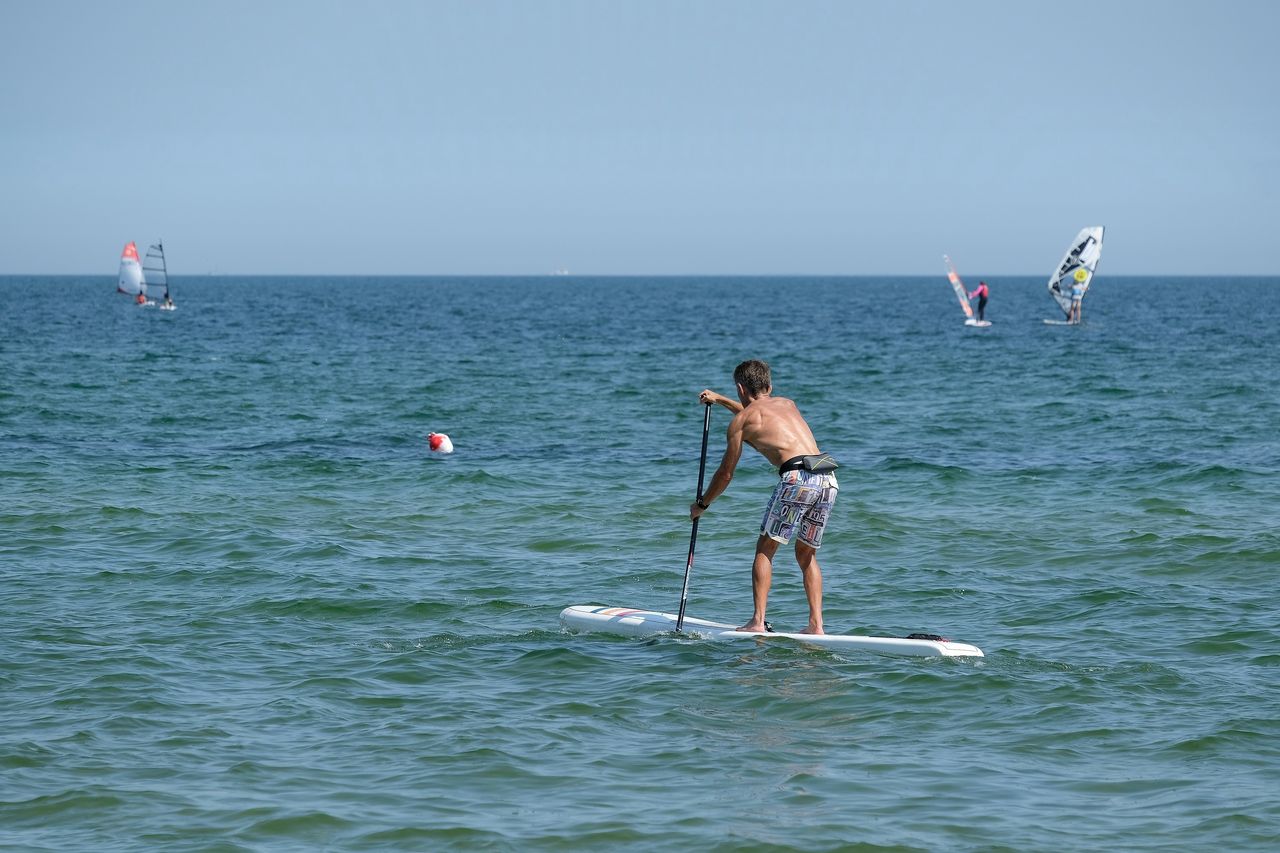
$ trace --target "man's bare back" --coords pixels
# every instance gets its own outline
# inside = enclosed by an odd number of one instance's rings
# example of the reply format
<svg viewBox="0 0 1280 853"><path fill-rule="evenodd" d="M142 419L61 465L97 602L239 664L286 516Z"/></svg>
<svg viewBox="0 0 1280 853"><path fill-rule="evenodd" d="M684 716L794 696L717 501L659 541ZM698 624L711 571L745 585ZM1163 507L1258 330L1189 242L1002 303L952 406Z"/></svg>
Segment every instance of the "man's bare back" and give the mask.
<svg viewBox="0 0 1280 853"><path fill-rule="evenodd" d="M750 396L739 386L739 397L736 401L708 389L700 393L700 401L707 405L719 404L735 413L726 433L726 449L724 457L704 495L704 502L708 503L720 495L728 486L739 460L744 442L754 448L776 467L797 456L820 453L810 428L792 400L774 396L767 390L754 397Z"/></svg>
<svg viewBox="0 0 1280 853"><path fill-rule="evenodd" d="M818 454L819 449L810 429L792 400L780 397L764 396L753 400L737 414L730 426L731 431L736 427L741 430L742 439L760 453L776 467L796 456Z"/></svg>

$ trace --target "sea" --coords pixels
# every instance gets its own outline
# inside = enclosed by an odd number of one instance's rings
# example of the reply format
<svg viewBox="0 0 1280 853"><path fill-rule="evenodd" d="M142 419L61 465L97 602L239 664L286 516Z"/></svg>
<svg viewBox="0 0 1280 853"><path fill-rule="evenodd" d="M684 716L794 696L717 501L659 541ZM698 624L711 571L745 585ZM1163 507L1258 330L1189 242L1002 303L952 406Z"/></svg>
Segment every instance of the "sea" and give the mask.
<svg viewBox="0 0 1280 853"><path fill-rule="evenodd" d="M1085 300L1082 325L1066 327L1040 276L990 278L989 328L967 328L945 277L171 277L177 311L134 306L108 276L6 276L0 287L0 851L1276 851L1280 834L1280 278L1098 276ZM894 636L927 631L980 646L984 658L906 658L819 649L799 642L573 634L560 627L560 610L576 603L676 611L684 578L701 450L703 388L732 395L734 365L753 357L771 364L775 394L795 399L823 449L840 459L840 494L821 549L827 631ZM727 492L700 521L686 605L691 616L738 623L751 615L751 553L775 472L748 448ZM798 630L808 617L798 568L786 547L777 557L767 618L780 630ZM707 477L720 461L729 412L712 409ZM431 453L429 433L447 433L455 452Z"/></svg>

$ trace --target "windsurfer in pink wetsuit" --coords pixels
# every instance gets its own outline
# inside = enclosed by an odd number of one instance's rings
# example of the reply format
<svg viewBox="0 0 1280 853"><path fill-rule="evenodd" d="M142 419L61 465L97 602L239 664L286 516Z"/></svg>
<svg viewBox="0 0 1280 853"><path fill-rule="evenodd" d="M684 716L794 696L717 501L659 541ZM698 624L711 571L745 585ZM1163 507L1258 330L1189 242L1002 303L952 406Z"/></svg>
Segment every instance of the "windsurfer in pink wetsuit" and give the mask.
<svg viewBox="0 0 1280 853"><path fill-rule="evenodd" d="M989 291L985 281L980 281L979 286L973 291L968 294L969 298L976 296L979 298L977 309L979 322L984 320L984 312L988 299Z"/></svg>

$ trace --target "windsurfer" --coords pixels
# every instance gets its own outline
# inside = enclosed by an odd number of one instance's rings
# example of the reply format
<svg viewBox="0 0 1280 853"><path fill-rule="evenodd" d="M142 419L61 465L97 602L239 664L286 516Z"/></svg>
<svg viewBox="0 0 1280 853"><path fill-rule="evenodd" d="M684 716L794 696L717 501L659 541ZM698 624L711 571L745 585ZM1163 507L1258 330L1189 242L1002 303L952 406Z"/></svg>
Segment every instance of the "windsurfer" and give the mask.
<svg viewBox="0 0 1280 853"><path fill-rule="evenodd" d="M989 291L985 281L980 281L979 286L973 291L968 294L970 299L976 296L979 298L977 309L979 322L984 320L984 312L988 299Z"/></svg>
<svg viewBox="0 0 1280 853"><path fill-rule="evenodd" d="M1084 293L1084 288L1080 280L1073 282L1071 294L1072 301L1070 310L1067 319L1068 323L1077 324L1081 323L1082 305L1082 301Z"/></svg>
<svg viewBox="0 0 1280 853"><path fill-rule="evenodd" d="M773 558L780 544L786 544L796 534L795 557L800 568L809 608L809 621L803 633L822 634L822 574L816 555L839 488L834 472L836 464L832 457L820 453L810 428L791 399L772 396L771 373L767 363L753 359L739 364L734 373L737 401L706 389L698 397L703 404L720 404L735 414L726 432L726 448L722 460L702 498L690 506L690 519L698 519L728 487L746 442L779 469L780 479L767 505L756 545L752 571L754 612L750 620L738 630L750 632L766 632L765 613L771 582Z"/></svg>

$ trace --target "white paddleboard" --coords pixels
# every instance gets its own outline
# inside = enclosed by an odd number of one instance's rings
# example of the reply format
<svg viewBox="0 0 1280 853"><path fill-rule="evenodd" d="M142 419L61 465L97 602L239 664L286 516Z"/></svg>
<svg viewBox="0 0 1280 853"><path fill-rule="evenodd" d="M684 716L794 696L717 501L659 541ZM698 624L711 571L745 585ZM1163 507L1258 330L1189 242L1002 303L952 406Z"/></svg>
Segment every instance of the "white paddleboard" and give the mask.
<svg viewBox="0 0 1280 853"><path fill-rule="evenodd" d="M860 650L895 655L930 657L984 657L983 652L975 646L938 637L880 637L840 634L814 635L782 632L756 633L737 631L736 626L686 616L683 623L684 632L715 640L758 639L788 639L837 650ZM561 624L567 629L582 632L599 632L635 636L645 636L674 632L678 615L632 608L576 605L565 608L560 615Z"/></svg>
<svg viewBox="0 0 1280 853"><path fill-rule="evenodd" d="M970 318L965 321L965 326L980 327L987 327L991 326L991 321L979 320L972 318Z"/></svg>
<svg viewBox="0 0 1280 853"><path fill-rule="evenodd" d="M1042 323L1049 325L1079 325L1079 323L1073 323L1066 320L1052 319L1044 319Z"/></svg>

